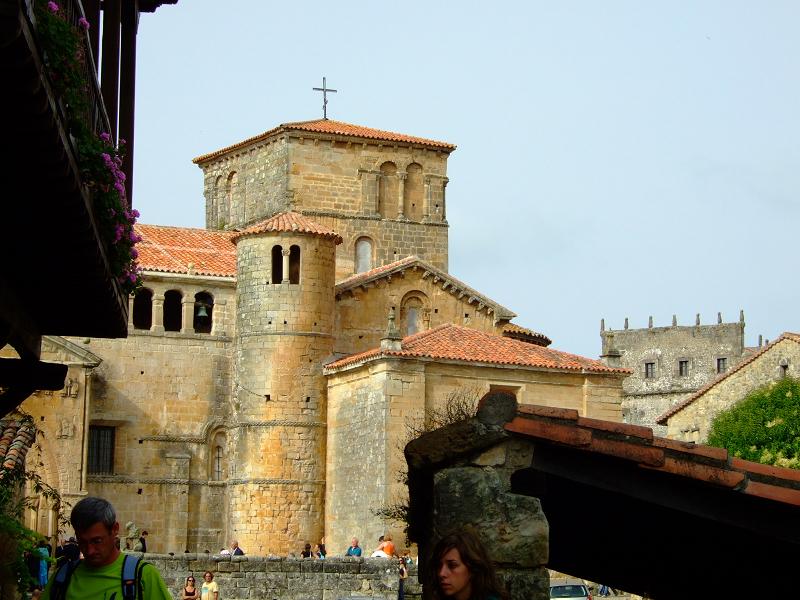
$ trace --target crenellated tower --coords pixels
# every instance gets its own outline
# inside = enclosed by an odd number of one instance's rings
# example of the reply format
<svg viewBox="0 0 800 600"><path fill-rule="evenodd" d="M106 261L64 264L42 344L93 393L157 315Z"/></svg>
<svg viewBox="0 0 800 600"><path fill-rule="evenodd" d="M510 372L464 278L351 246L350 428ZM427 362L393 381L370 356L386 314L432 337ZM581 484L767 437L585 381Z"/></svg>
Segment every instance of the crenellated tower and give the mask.
<svg viewBox="0 0 800 600"><path fill-rule="evenodd" d="M238 471L232 474L229 489L229 532L251 553L262 555L296 550L297 540L319 540L324 533L326 409L326 384L321 368L333 351L335 254L342 237L297 213L283 212L234 235L237 253L237 317L230 436L233 461Z"/></svg>

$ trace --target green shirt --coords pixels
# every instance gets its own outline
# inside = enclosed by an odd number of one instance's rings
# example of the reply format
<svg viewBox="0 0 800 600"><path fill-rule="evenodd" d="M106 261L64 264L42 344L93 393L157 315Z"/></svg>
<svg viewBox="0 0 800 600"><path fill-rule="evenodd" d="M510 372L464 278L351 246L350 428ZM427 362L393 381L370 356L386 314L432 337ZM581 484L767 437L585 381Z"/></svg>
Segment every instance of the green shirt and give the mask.
<svg viewBox="0 0 800 600"><path fill-rule="evenodd" d="M125 555L121 553L114 562L106 566L98 568L92 568L81 562L70 577L64 600L123 600L122 575L122 567ZM151 564L146 564L142 569L141 575L142 589L142 600L173 600L157 569ZM56 576L52 576L48 585L41 597L41 600L50 600L50 593Z"/></svg>

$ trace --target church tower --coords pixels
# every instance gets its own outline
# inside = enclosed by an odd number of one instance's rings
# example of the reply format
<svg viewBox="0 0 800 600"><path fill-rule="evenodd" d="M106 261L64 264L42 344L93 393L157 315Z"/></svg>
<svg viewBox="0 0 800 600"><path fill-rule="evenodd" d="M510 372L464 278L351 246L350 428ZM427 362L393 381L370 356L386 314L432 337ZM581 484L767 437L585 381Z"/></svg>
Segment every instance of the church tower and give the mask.
<svg viewBox="0 0 800 600"><path fill-rule="evenodd" d="M206 207L206 228L211 229L241 229L283 211L295 211L340 234L344 241L336 251L336 280L413 255L418 256L446 272L448 265L448 227L446 212L447 158L455 148L453 144L324 119L312 121L285 123L260 135L194 159L204 172Z"/></svg>
<svg viewBox="0 0 800 600"><path fill-rule="evenodd" d="M324 535L326 386L321 367L333 352L335 261L336 247L342 240L338 234L295 212L283 212L234 235L237 254L237 329L234 352L234 378L231 413L231 446L236 470L229 489L229 532L247 551L255 554L284 553L296 549L298 541L317 541Z"/></svg>

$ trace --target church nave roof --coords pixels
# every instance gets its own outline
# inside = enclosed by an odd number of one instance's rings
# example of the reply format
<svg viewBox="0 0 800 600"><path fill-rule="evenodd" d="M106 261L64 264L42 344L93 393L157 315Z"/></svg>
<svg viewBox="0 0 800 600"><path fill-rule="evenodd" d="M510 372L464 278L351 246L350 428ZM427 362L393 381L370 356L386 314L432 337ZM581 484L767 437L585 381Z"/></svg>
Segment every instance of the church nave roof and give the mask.
<svg viewBox="0 0 800 600"><path fill-rule="evenodd" d="M138 261L142 270L149 271L228 277L236 277L236 253L232 238L235 232L180 227L136 224L134 229L143 239L135 245L139 253Z"/></svg>

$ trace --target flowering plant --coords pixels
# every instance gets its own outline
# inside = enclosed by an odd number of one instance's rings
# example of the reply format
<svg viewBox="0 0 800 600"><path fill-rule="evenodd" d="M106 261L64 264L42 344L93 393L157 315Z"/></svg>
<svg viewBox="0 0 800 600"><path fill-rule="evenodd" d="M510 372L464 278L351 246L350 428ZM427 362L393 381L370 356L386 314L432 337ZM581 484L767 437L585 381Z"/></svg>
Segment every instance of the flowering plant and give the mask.
<svg viewBox="0 0 800 600"><path fill-rule="evenodd" d="M37 0L35 7L39 37L44 53L48 74L55 92L61 97L69 130L75 140L82 180L92 195L99 232L106 249L110 268L125 293L131 293L141 286L141 275L137 262L138 252L134 245L142 239L133 229L139 211L129 209L125 187L125 175L121 169L124 158L124 139L115 146L111 135L106 132L96 133L90 123L89 69L86 64L86 32L92 26L83 16L74 24L70 22L64 10L54 1Z"/></svg>

